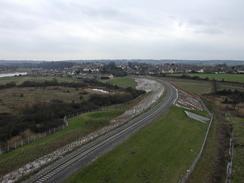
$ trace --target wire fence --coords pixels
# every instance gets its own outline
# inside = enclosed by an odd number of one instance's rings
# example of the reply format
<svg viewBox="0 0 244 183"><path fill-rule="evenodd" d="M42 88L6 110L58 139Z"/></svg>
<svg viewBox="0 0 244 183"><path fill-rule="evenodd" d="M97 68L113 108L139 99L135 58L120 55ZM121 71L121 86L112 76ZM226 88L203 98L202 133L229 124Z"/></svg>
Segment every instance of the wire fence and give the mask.
<svg viewBox="0 0 244 183"><path fill-rule="evenodd" d="M179 181L179 183L186 183L189 179L189 178L193 172L198 162L202 156L204 148L205 148L208 136L212 123L214 116L214 114L211 114L211 118L207 129L207 132L206 132L204 140L200 150L196 157L192 163L189 169L187 171L186 169L186 173Z"/></svg>
<svg viewBox="0 0 244 183"><path fill-rule="evenodd" d="M8 142L0 144L0 154L12 151L18 148L23 146L34 142L49 135L53 134L59 131L64 129L69 126L69 121L70 119L81 115L82 114L92 112L97 112L101 111L101 112L110 110L111 108L111 106L107 106L109 107L102 107L98 109L94 110L90 110L83 112L79 112L71 114L64 116L63 120L63 124L57 127L48 129L47 131L40 133L28 136L20 139L13 142ZM113 106L113 109L121 110L125 110L127 108L124 106L115 106L117 105Z"/></svg>
<svg viewBox="0 0 244 183"><path fill-rule="evenodd" d="M65 128L68 124L68 120L66 118L65 120L66 116L64 119L64 124L63 124L59 126L54 128L50 128L50 129L44 132L32 135L30 135L26 137L20 139L13 142L7 142L5 143L0 145L0 154L3 153L11 151L23 146L27 144L33 143L34 141L38 141L37 140L52 134Z"/></svg>

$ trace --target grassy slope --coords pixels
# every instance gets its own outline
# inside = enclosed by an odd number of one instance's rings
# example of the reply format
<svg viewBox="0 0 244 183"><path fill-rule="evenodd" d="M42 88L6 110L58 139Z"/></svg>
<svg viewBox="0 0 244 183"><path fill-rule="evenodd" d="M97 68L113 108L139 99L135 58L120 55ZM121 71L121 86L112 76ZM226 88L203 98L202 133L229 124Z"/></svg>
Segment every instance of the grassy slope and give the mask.
<svg viewBox="0 0 244 183"><path fill-rule="evenodd" d="M115 77L117 78L110 79L108 82L108 83L119 86L120 87L126 88L129 87L135 88L136 86L136 82L134 81L135 80L129 77Z"/></svg>
<svg viewBox="0 0 244 183"><path fill-rule="evenodd" d="M220 80L224 79L224 81L229 81L240 82L244 82L244 74L211 74L199 73L196 73L192 74L189 75L193 76L198 76L202 78L206 78L208 77L209 79L213 79Z"/></svg>
<svg viewBox="0 0 244 183"><path fill-rule="evenodd" d="M242 182L244 181L244 144L244 123L243 119L239 118L232 118L234 134L234 138L235 144L237 144L240 146L235 146L234 150L233 163L233 183L237 183Z"/></svg>
<svg viewBox="0 0 244 183"><path fill-rule="evenodd" d="M41 156L56 150L56 148L61 147L66 144L75 140L79 137L82 137L90 132L108 124L111 119L121 114L124 111L121 109L111 108L107 111L86 113L77 117L71 118L69 127L62 130L46 137L40 139L28 145L26 145L11 152L2 154L0 156L0 175L2 175L25 164L26 163L32 161Z"/></svg>
<svg viewBox="0 0 244 183"><path fill-rule="evenodd" d="M163 116L158 120L148 126L148 127L141 130L124 143L114 150L103 156L86 168L71 177L67 182L84 182L88 183L93 182L105 182L109 183L116 182L116 183L123 182L132 182L134 183L151 182L155 183L160 182L174 183L178 181L179 177L184 174L199 150L207 126L192 120L186 117L182 109L175 107L173 107L167 115Z"/></svg>

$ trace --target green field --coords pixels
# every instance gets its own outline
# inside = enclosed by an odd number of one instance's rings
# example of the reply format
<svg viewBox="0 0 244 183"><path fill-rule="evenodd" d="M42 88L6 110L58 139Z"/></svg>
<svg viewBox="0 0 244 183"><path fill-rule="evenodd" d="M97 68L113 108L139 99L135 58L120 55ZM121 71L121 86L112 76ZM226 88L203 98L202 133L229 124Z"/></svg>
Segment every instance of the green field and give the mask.
<svg viewBox="0 0 244 183"><path fill-rule="evenodd" d="M135 134L125 142L107 154L99 158L93 163L68 179L67 182L76 183L84 182L85 183L116 183L131 183L162 182L173 183L178 182L179 178L186 172L199 150L203 140L207 126L207 125L197 122L186 117L184 110L173 106L170 111L159 119L155 121Z"/></svg>
<svg viewBox="0 0 244 183"><path fill-rule="evenodd" d="M130 87L134 88L136 87L136 83L134 79L129 77L118 77L108 80L108 84L109 83L113 85L117 85L117 86L125 88Z"/></svg>
<svg viewBox="0 0 244 183"><path fill-rule="evenodd" d="M244 122L243 118L239 118L235 117L236 118L232 118L233 127L234 133L234 144L235 142L233 161L233 182L236 183L243 182L244 178Z"/></svg>
<svg viewBox="0 0 244 183"><path fill-rule="evenodd" d="M94 112L86 113L77 117L70 119L70 125L66 128L53 134L40 139L28 145L26 145L8 153L0 154L0 176L23 165L38 158L39 157L54 151L58 148L63 146L81 137L82 137L91 132L108 124L110 120L119 115L125 110L119 107L118 108L114 107L109 107L107 111Z"/></svg>
<svg viewBox="0 0 244 183"><path fill-rule="evenodd" d="M208 78L212 80L213 79L222 81L222 80L226 81L241 82L243 83L244 81L244 74L221 74L223 73L218 74L214 74L200 73L195 73L191 74L188 75L192 76L199 76L201 78Z"/></svg>

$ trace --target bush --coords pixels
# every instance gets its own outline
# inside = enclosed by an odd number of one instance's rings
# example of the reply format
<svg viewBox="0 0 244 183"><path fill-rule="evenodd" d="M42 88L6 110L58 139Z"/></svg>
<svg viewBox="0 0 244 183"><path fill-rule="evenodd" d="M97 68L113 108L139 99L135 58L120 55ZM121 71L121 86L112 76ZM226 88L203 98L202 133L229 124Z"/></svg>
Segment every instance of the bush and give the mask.
<svg viewBox="0 0 244 183"><path fill-rule="evenodd" d="M0 89L4 89L9 88L16 87L16 83L14 82L9 82L3 85L0 85Z"/></svg>

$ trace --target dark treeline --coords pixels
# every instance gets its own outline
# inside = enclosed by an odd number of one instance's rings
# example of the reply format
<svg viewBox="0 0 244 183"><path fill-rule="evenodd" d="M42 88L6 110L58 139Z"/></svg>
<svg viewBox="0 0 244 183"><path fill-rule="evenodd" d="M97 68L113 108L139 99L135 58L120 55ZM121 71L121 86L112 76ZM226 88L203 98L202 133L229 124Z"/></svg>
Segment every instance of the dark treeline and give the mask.
<svg viewBox="0 0 244 183"><path fill-rule="evenodd" d="M24 61L20 62L21 61L12 62L6 61L5 63L1 63L0 68L2 65L2 67L15 69L20 68L34 68L51 69L55 70L59 69L62 70L66 68L70 68L74 66L75 64L76 63L65 61L56 61L44 62L46 61L41 62L37 61L27 62Z"/></svg>
<svg viewBox="0 0 244 183"><path fill-rule="evenodd" d="M200 80L207 80L205 81L211 80L211 79L207 77L203 78L202 78L198 76L192 76L188 74L174 75L163 73L159 74L158 76L164 77L175 78L185 79Z"/></svg>
<svg viewBox="0 0 244 183"><path fill-rule="evenodd" d="M53 128L63 125L64 123L63 119L65 115L97 109L99 107L90 102L85 101L81 103L75 103L73 102L69 103L65 103L61 101L56 100L48 102L36 104L32 106L26 108L17 115L11 114L0 114L0 126L1 124L0 132L0 136L1 142L4 142L10 138L14 136L18 135L28 129L32 131L37 133L46 131Z"/></svg>
<svg viewBox="0 0 244 183"><path fill-rule="evenodd" d="M210 81L215 81L219 83L223 82L225 83L232 84L244 87L244 84L240 82L234 81L227 81L223 79L225 78L223 78L220 80L213 79L208 77L203 77L205 78L198 76L192 76L188 74L174 75L163 73L159 74L157 74L154 76L163 77L173 78L182 79L188 79L195 80Z"/></svg>
<svg viewBox="0 0 244 183"><path fill-rule="evenodd" d="M38 66L35 67L39 68L48 69L55 69L62 70L66 68L70 68L74 66L75 64L76 63L68 62L61 61L58 61L54 62L42 62L36 65Z"/></svg>
<svg viewBox="0 0 244 183"><path fill-rule="evenodd" d="M224 99L224 103L229 104L227 103L232 104L230 103L234 104L237 104L243 102L244 102L244 93L237 90L226 89L218 91L214 94L222 96L226 96L225 101Z"/></svg>
<svg viewBox="0 0 244 183"><path fill-rule="evenodd" d="M18 85L14 82L9 82L5 84L0 85L0 89L5 89L15 87L41 87L58 86L69 87L78 88L92 86L105 87L109 89L121 89L117 86L111 85L112 84L100 82L94 79L85 79L81 80L78 82L59 82L55 79L51 80L47 80L39 82L35 81L28 80Z"/></svg>
<svg viewBox="0 0 244 183"><path fill-rule="evenodd" d="M122 94L106 95L99 95L95 94L91 95L91 96L88 102L89 102L96 105L97 106L106 106L115 104L122 103L129 101L135 98L144 93L144 91L136 90L132 88L127 88L126 90L127 92Z"/></svg>
<svg viewBox="0 0 244 183"><path fill-rule="evenodd" d="M8 82L8 83L0 85L0 89L5 89L9 88L16 87L16 83L14 82Z"/></svg>

